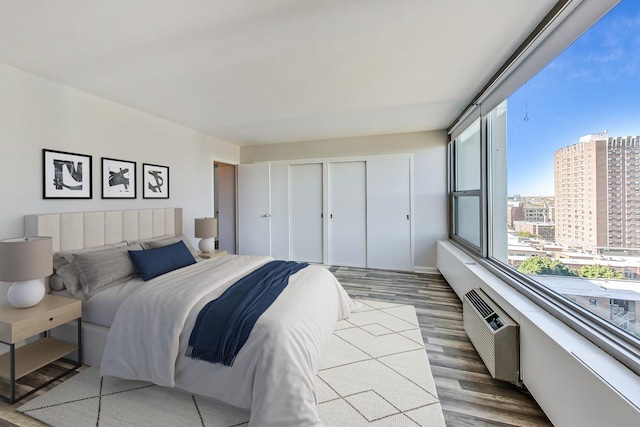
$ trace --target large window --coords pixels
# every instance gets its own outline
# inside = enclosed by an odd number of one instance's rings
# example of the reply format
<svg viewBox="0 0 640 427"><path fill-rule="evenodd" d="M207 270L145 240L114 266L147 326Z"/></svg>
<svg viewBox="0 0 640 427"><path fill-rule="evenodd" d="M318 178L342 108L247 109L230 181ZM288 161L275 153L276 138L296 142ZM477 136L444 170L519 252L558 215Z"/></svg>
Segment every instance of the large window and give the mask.
<svg viewBox="0 0 640 427"><path fill-rule="evenodd" d="M453 234L474 250L479 252L481 241L480 236L481 214L481 155L480 120L477 120L457 138L453 147L454 171L454 187L452 193L452 203L454 215L453 224Z"/></svg>
<svg viewBox="0 0 640 427"><path fill-rule="evenodd" d="M587 326L591 322L607 332L609 338L640 354L640 229L640 64L640 1L623 0L550 63L501 103L484 114L453 139L451 150L452 239L471 244L488 264L504 273L515 285L541 290L540 294Z"/></svg>

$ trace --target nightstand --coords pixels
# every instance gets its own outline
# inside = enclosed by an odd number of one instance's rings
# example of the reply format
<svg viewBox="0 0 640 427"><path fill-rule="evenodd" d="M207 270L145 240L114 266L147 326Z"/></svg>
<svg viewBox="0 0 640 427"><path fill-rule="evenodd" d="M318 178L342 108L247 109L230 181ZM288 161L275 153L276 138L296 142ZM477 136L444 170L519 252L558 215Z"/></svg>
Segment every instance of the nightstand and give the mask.
<svg viewBox="0 0 640 427"><path fill-rule="evenodd" d="M9 381L10 390L9 397L0 395L0 399L12 404L28 396L73 371L82 365L81 306L80 300L49 295L45 295L44 299L38 305L25 309L14 308L8 304L0 307L0 342L9 346L9 352L0 355L0 377ZM28 374L41 368L46 365L67 355L78 350L78 360L76 365L43 384L21 396L16 397L16 381ZM48 330L77 319L78 336L76 345L56 340L49 337ZM38 334L44 334L40 339L16 348L16 343Z"/></svg>
<svg viewBox="0 0 640 427"><path fill-rule="evenodd" d="M226 250L215 250L213 251L209 253L204 253L200 252L199 251L198 256L203 259L209 259L224 256L228 255Z"/></svg>

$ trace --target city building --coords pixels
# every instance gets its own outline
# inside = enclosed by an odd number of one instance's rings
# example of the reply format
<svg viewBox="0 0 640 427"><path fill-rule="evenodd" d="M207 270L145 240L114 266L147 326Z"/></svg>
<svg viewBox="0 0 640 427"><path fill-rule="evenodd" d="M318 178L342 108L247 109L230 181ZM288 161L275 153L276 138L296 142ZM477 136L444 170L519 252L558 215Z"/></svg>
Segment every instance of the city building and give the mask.
<svg viewBox="0 0 640 427"><path fill-rule="evenodd" d="M537 280L585 309L632 333L637 333L636 321L637 317L637 308L640 302L640 293L635 285L623 280L605 279L570 278L555 276L537 276Z"/></svg>
<svg viewBox="0 0 640 427"><path fill-rule="evenodd" d="M522 202L508 202L507 209L507 221L510 228L514 228L514 221L520 221L524 220L524 208Z"/></svg>
<svg viewBox="0 0 640 427"><path fill-rule="evenodd" d="M624 255L638 254L640 244L640 136L611 137L605 132L581 136L579 143L557 150L554 155L554 166L556 243L583 251Z"/></svg>
<svg viewBox="0 0 640 427"><path fill-rule="evenodd" d="M516 231L520 232L529 233L535 236L539 236L541 238L545 240L553 241L555 237L555 227L554 223L550 222L536 221L527 220L523 221L513 221L513 227Z"/></svg>
<svg viewBox="0 0 640 427"><path fill-rule="evenodd" d="M553 209L554 205L553 198L549 197L524 197L516 196L517 198L510 197L507 201L507 220L510 228L514 228L514 221L540 222L553 222Z"/></svg>

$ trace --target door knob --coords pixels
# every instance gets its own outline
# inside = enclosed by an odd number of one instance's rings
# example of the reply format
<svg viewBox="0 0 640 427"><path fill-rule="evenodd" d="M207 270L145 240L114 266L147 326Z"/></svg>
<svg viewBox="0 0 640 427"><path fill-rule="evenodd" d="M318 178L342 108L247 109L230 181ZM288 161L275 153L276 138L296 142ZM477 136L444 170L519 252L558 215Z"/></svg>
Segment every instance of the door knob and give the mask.
<svg viewBox="0 0 640 427"><path fill-rule="evenodd" d="M266 214L262 215L262 217L269 218L271 217L271 214Z"/></svg>

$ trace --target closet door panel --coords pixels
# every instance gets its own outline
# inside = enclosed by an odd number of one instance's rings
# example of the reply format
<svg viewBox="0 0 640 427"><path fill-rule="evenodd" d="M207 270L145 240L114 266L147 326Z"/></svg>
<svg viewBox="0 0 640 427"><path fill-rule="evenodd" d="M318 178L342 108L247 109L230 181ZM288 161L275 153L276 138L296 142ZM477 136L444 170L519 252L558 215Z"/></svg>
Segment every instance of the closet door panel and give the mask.
<svg viewBox="0 0 640 427"><path fill-rule="evenodd" d="M412 271L411 246L411 197L410 164L409 159L391 159L389 160L375 160L367 161L367 266L373 268L408 271Z"/></svg>
<svg viewBox="0 0 640 427"><path fill-rule="evenodd" d="M270 244L271 240L270 223L270 167L268 163L258 163L254 164L239 164L238 169L238 244L239 254L246 255L271 255Z"/></svg>
<svg viewBox="0 0 640 427"><path fill-rule="evenodd" d="M366 229L367 225L366 198L366 167L363 161L355 162L337 162L329 164L329 217L328 221L329 233L329 264L336 265L366 267Z"/></svg>
<svg viewBox="0 0 640 427"><path fill-rule="evenodd" d="M323 221L322 217L323 207L322 163L313 164L298 164L289 166L290 212L290 251L292 260L299 261L323 263Z"/></svg>
<svg viewBox="0 0 640 427"><path fill-rule="evenodd" d="M271 211L271 256L280 260L290 260L289 245L289 176L288 178L289 168L287 164L272 164L270 168Z"/></svg>

